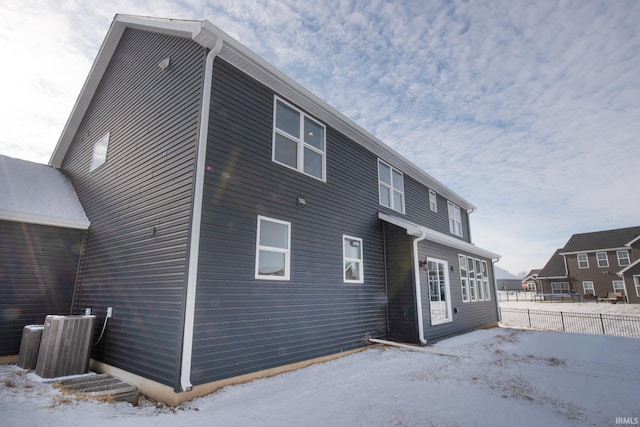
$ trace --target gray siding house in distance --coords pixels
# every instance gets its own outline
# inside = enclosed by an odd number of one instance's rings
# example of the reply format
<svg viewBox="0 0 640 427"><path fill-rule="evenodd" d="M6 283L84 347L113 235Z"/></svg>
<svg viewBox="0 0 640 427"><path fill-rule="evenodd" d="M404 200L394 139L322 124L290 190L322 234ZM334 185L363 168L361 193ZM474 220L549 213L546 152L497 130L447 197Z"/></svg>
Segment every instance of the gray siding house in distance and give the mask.
<svg viewBox="0 0 640 427"><path fill-rule="evenodd" d="M172 404L210 392L224 385L370 346L372 337L426 345L427 341L498 323L493 267L498 255L471 244L468 216L475 207L207 21L184 21L117 15L113 22L49 163L69 176L91 223L84 241L71 312L80 313L91 306L100 326L107 306L114 310L103 338L93 351L93 368L112 373L138 385L147 394Z"/></svg>

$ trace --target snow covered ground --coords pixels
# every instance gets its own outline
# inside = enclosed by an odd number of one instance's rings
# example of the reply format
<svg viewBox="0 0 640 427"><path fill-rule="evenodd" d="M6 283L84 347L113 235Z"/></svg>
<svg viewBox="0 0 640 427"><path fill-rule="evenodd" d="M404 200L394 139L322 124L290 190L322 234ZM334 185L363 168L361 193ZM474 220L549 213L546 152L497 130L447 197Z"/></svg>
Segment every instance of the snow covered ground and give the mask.
<svg viewBox="0 0 640 427"><path fill-rule="evenodd" d="M82 400L65 394L14 365L0 366L0 426L128 426L132 427L199 426L570 426L606 426L639 421L640 376L637 359L640 349L640 339L497 328L477 331L442 341L429 348L459 355L454 357L431 354L425 351L394 348L372 348L350 356L277 376L227 388L174 409L144 401L137 408L125 403L108 403Z"/></svg>
<svg viewBox="0 0 640 427"><path fill-rule="evenodd" d="M558 311L569 312L607 314L619 315L636 316L640 317L640 304L631 304L621 303L617 304L588 302L544 302L522 301L499 301L500 308L512 308L551 311Z"/></svg>

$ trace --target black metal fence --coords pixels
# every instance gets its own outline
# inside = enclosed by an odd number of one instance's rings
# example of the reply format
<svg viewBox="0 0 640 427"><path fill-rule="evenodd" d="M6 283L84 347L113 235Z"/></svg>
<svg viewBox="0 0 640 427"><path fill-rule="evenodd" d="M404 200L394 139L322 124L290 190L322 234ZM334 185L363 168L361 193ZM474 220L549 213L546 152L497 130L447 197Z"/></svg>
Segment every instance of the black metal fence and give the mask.
<svg viewBox="0 0 640 427"><path fill-rule="evenodd" d="M587 313L561 312L525 309L501 308L501 323L506 326L525 327L546 330L610 335L640 338L640 317L633 316Z"/></svg>

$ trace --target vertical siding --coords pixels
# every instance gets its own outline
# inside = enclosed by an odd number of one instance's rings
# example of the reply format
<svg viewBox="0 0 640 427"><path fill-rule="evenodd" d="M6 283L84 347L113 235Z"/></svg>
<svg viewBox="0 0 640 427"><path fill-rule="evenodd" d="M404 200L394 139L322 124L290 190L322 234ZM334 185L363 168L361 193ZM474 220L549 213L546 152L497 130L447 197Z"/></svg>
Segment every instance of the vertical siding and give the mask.
<svg viewBox="0 0 640 427"><path fill-rule="evenodd" d="M0 221L0 292L2 296L0 300L0 356L16 355L19 351L23 327L28 324L43 324L46 314L69 314L81 247L83 231L54 227L5 221Z"/></svg>
<svg viewBox="0 0 640 427"><path fill-rule="evenodd" d="M425 339L431 340L468 331L477 328L497 323L498 319L495 290L493 285L494 280L491 260L427 241L419 242L419 259L423 260L429 257L447 261L449 266L449 277L452 314L452 322L432 326L430 321L429 304L429 287L426 278L421 281L421 287L424 331ZM486 261L489 272L489 277L491 300L478 302L462 302L462 296L458 258L459 253Z"/></svg>
<svg viewBox="0 0 640 427"><path fill-rule="evenodd" d="M388 308L388 338L394 341L414 343L418 343L418 325L416 309L412 248L412 239L405 230L390 224L385 224L385 238Z"/></svg>
<svg viewBox="0 0 640 427"><path fill-rule="evenodd" d="M271 162L271 147L274 93L217 58L214 67L211 113L197 294L192 379L197 384L368 345L367 337L385 337L385 290L383 257L382 224L377 218L377 158L332 129L327 127L327 182L324 183ZM289 281L255 280L254 275L257 214L291 222L291 276ZM365 284L344 284L342 274L342 234L363 238ZM297 196L306 198L306 207L297 207Z"/></svg>
<svg viewBox="0 0 640 427"><path fill-rule="evenodd" d="M85 210L92 223L85 244L74 308L75 313L92 306L98 318L97 324L100 328L108 305L113 307L113 315L102 341L94 350L93 357L101 361L171 386L177 384L184 312L185 277L192 196L192 187L206 51L190 40L127 28L63 162L63 169L68 171ZM106 163L93 172L89 171L94 143L108 131L110 138ZM157 64L169 56L170 66L162 71Z"/></svg>

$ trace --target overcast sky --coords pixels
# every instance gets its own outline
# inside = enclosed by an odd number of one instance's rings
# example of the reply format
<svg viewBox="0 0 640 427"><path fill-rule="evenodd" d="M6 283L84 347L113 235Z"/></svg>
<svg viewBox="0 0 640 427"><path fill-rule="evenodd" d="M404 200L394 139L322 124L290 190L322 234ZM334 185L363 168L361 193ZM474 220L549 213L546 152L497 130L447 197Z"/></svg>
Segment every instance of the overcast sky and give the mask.
<svg viewBox="0 0 640 427"><path fill-rule="evenodd" d="M504 256L498 265L514 273L543 267L556 248L562 247L571 234L640 225L640 25L640 1L451 1L293 0L137 1L115 0L22 1L0 0L0 154L47 164L113 17L117 13L173 18L208 19L478 207L471 217L473 243Z"/></svg>

